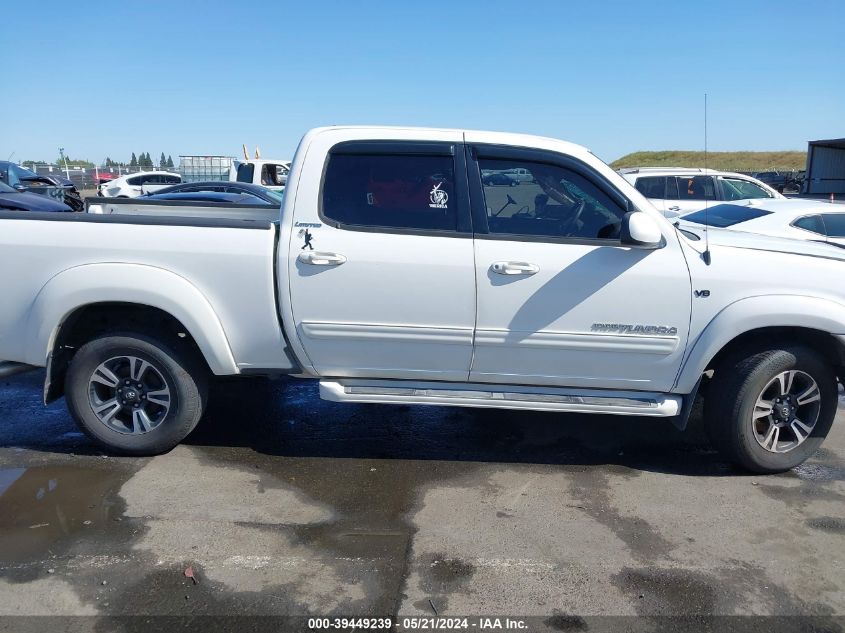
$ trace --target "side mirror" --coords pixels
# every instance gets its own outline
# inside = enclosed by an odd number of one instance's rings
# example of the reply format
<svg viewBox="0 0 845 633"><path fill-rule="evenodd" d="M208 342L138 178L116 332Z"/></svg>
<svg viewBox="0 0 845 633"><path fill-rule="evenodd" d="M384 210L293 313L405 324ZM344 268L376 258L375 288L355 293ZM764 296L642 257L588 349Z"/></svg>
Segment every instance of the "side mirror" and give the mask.
<svg viewBox="0 0 845 633"><path fill-rule="evenodd" d="M19 191L26 191L27 189L24 185L20 184L16 184L12 187L15 189Z"/></svg>
<svg viewBox="0 0 845 633"><path fill-rule="evenodd" d="M652 217L645 213L640 211L633 211L626 214L622 219L621 234L621 241L622 245L638 248L649 249L656 249L661 248L664 244L663 236L658 223Z"/></svg>

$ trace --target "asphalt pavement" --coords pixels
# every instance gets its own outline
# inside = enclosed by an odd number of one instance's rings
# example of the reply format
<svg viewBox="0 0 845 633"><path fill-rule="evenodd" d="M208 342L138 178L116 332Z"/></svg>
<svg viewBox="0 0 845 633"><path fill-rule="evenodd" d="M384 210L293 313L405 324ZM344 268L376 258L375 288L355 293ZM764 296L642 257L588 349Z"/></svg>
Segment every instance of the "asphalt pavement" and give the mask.
<svg viewBox="0 0 845 633"><path fill-rule="evenodd" d="M686 434L661 420L450 408L338 404L319 401L316 384L308 381L228 381L215 385L209 414L185 443L168 454L152 458L106 457L74 426L61 401L44 408L41 403L41 371L0 380L0 630L43 630L72 622L91 630L133 630L157 617L208 616L203 631L231 616L353 616L392 617L506 616L526 618L530 630L618 630L617 625L647 622L650 630L683 630L714 616L779 616L725 621L760 624L760 630L811 626L819 617L828 631L842 630L845 607L845 408L822 449L804 465L780 476L750 476L722 460L705 441L697 411ZM274 630L308 630L306 620L278 619ZM22 616L81 616L71 620L33 619Z"/></svg>

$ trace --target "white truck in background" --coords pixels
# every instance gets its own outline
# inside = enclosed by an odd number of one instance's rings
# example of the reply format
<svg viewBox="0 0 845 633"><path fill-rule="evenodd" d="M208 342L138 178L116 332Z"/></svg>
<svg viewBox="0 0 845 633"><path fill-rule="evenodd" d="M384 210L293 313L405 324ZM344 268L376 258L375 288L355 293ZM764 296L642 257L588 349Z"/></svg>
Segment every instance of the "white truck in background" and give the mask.
<svg viewBox="0 0 845 633"><path fill-rule="evenodd" d="M113 453L144 455L170 450L197 425L207 405L211 377L285 374L319 380L322 398L346 402L425 404L662 417L683 428L697 393L702 392L710 438L728 457L754 472L778 472L799 464L817 449L832 426L845 369L845 251L835 246L722 231L678 230L622 177L582 147L552 139L501 133L413 128L333 127L307 132L296 152L278 222L152 216L0 212L0 269L16 272L0 276L0 358L19 368L46 367L45 400L64 397L80 428ZM523 168L531 174L514 187L483 185L481 173Z"/></svg>
<svg viewBox="0 0 845 633"><path fill-rule="evenodd" d="M291 166L291 161L281 160L247 159L243 161L234 161L230 173L230 181L249 183L260 185L275 191L283 191L286 185Z"/></svg>

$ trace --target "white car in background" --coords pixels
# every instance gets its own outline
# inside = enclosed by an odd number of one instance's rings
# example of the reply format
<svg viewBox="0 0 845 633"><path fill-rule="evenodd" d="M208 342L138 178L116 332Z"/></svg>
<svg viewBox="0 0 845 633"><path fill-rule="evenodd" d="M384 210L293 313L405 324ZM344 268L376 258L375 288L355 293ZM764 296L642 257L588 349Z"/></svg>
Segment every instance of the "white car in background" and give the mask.
<svg viewBox="0 0 845 633"><path fill-rule="evenodd" d="M706 203L759 199L784 199L782 195L764 183L749 176L737 173L698 168L636 168L619 170L620 174L633 185L665 216L671 218L703 208Z"/></svg>
<svg viewBox="0 0 845 633"><path fill-rule="evenodd" d="M676 224L681 229L699 233L707 226L772 236L831 243L845 248L845 206L823 202L792 199L781 200L757 200L741 203L725 203L709 206L706 211L702 209L679 217Z"/></svg>
<svg viewBox="0 0 845 633"><path fill-rule="evenodd" d="M127 175L98 185L98 196L117 198L134 198L167 187L182 183L182 178L180 174L162 171L151 171Z"/></svg>

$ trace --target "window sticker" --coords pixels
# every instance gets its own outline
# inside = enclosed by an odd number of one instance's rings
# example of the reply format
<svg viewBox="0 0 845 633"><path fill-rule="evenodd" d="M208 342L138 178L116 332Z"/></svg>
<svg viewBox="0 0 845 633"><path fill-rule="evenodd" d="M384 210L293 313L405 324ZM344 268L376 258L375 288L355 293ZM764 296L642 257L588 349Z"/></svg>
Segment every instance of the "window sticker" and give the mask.
<svg viewBox="0 0 845 633"><path fill-rule="evenodd" d="M430 193L430 202L429 207L433 208L442 209L448 208L448 193L439 188L445 183L442 181L434 186Z"/></svg>

